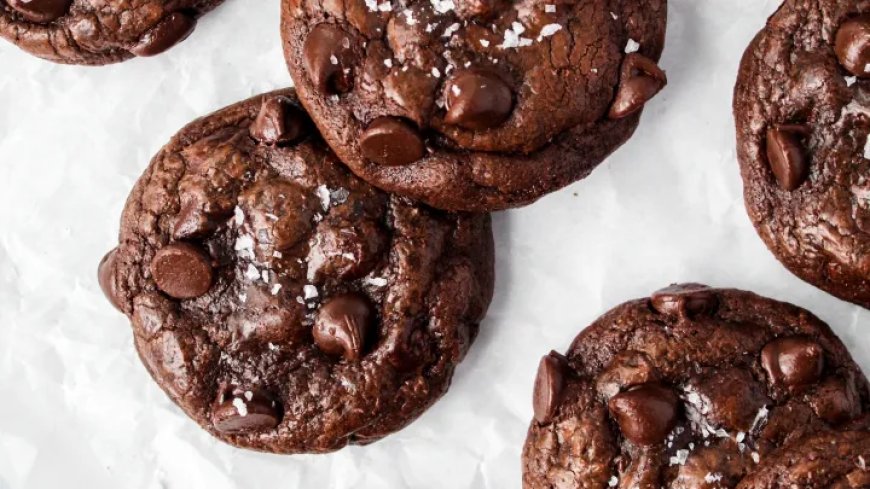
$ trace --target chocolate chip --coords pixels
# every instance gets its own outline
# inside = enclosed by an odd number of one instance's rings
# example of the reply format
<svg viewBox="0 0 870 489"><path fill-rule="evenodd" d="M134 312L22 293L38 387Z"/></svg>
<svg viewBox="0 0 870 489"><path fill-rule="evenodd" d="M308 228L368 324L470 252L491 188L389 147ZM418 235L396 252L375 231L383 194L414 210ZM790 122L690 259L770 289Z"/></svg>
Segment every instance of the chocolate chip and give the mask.
<svg viewBox="0 0 870 489"><path fill-rule="evenodd" d="M770 380L774 385L787 386L797 386L810 384L816 382L821 376L824 366L824 351L820 345L809 338L799 337L789 337L775 340L767 344L762 350L761 359L762 365L767 373Z"/></svg>
<svg viewBox="0 0 870 489"><path fill-rule="evenodd" d="M361 357L374 315L372 307L367 299L357 294L346 294L330 298L319 309L313 330L314 341L322 351L330 355L342 356L349 361L358 361Z"/></svg>
<svg viewBox="0 0 870 489"><path fill-rule="evenodd" d="M424 156L425 149L423 139L417 130L409 123L400 118L390 117L380 117L371 123L361 137L360 143L363 154L366 158L378 164L386 166L400 166L409 164L419 160Z"/></svg>
<svg viewBox="0 0 870 489"><path fill-rule="evenodd" d="M660 374L647 354L635 351L627 351L617 354L608 367L601 373L596 381L596 388L599 394L608 399L616 395L625 388L656 381L660 379Z"/></svg>
<svg viewBox="0 0 870 489"><path fill-rule="evenodd" d="M638 445L653 445L663 441L677 423L677 415L678 397L672 390L654 382L637 387L613 397L608 404L611 413L616 420L625 438Z"/></svg>
<svg viewBox="0 0 870 489"><path fill-rule="evenodd" d="M807 154L804 144L804 139L809 135L809 130L806 126L798 125L780 125L769 129L767 133L767 154L769 166L781 188L788 191L794 191L806 180L809 174L809 166Z"/></svg>
<svg viewBox="0 0 870 489"><path fill-rule="evenodd" d="M662 314L687 318L693 316L701 314L708 314L714 312L718 306L718 296L707 286L699 284L678 284L660 290L654 293L651 298L651 304L654 309Z"/></svg>
<svg viewBox="0 0 870 489"><path fill-rule="evenodd" d="M253 138L262 143L270 145L288 145L300 141L309 131L309 120L305 113L284 97L272 97L264 100L261 106L260 112L250 128L250 133Z"/></svg>
<svg viewBox="0 0 870 489"><path fill-rule="evenodd" d="M567 362L565 358L556 352L552 352L542 358L540 362L534 386L533 399L534 417L540 423L547 423L551 422L556 413L565 382L565 372L567 368Z"/></svg>
<svg viewBox="0 0 870 489"><path fill-rule="evenodd" d="M755 380L748 370L736 368L725 368L708 374L691 379L687 391L696 393L704 400L702 406L696 406L706 416L707 420L715 426L736 432L749 432L757 422L757 414L763 407L773 404L767 395L765 386Z"/></svg>
<svg viewBox="0 0 870 489"><path fill-rule="evenodd" d="M867 68L870 63L870 15L863 15L844 22L837 31L835 42L835 52L840 63L844 68L854 75L863 77L870 74Z"/></svg>
<svg viewBox="0 0 870 489"><path fill-rule="evenodd" d="M7 0L7 4L27 20L36 23L47 23L57 19L62 16L69 10L72 0Z"/></svg>
<svg viewBox="0 0 870 489"><path fill-rule="evenodd" d="M303 49L303 66L317 89L323 93L331 95L347 93L353 89L353 67L355 58L352 47L353 43L350 35L338 26L331 24L320 24L313 28L305 42Z"/></svg>
<svg viewBox="0 0 870 489"><path fill-rule="evenodd" d="M260 432L274 428L280 423L281 417L279 406L269 393L256 389L249 389L231 388L221 393L215 402L212 412L212 422L216 430L225 434L238 434L256 432Z"/></svg>
<svg viewBox="0 0 870 489"><path fill-rule="evenodd" d="M169 296L178 299L189 299L198 297L206 293L211 287L213 280L213 270L209 258L198 248L188 243L174 243L161 248L155 255L151 263L151 272L158 288Z"/></svg>
<svg viewBox="0 0 870 489"><path fill-rule="evenodd" d="M196 26L197 21L195 17L182 12L173 12L162 20L154 27L142 36L137 44L129 50L130 52L141 57L145 57L154 56L164 52L184 40L192 33Z"/></svg>
<svg viewBox="0 0 870 489"><path fill-rule="evenodd" d="M186 239L203 237L214 231L218 227L218 223L202 209L201 203L192 199L183 204L182 208L177 216L173 225L173 231L172 236L176 239Z"/></svg>
<svg viewBox="0 0 870 489"><path fill-rule="evenodd" d="M113 306L123 312L123 305L120 293L119 293L115 279L115 273L117 265L117 255L118 249L116 248L105 255L101 261L98 268L98 282L104 294Z"/></svg>
<svg viewBox="0 0 870 489"><path fill-rule="evenodd" d="M318 283L330 278L345 280L354 280L367 275L377 264L388 244L388 239L384 230L379 224L370 220L361 220L350 226L341 226L325 221L319 223L316 238L309 249L307 262L309 271L308 276Z"/></svg>
<svg viewBox="0 0 870 489"><path fill-rule="evenodd" d="M841 378L833 377L825 380L808 399L809 404L817 415L822 419L834 425L840 424L855 418L861 413L861 406L855 383Z"/></svg>
<svg viewBox="0 0 870 489"><path fill-rule="evenodd" d="M445 118L446 123L459 126L471 130L480 130L496 127L503 123L510 115L513 109L514 99L511 88L500 78L494 74L479 70L465 70L456 73L446 87L447 111Z"/></svg>
<svg viewBox="0 0 870 489"><path fill-rule="evenodd" d="M620 81L616 96L608 114L611 119L621 119L629 116L641 110L643 106L666 86L667 80L665 73L657 66L655 62L637 53L630 53L626 57L622 65Z"/></svg>

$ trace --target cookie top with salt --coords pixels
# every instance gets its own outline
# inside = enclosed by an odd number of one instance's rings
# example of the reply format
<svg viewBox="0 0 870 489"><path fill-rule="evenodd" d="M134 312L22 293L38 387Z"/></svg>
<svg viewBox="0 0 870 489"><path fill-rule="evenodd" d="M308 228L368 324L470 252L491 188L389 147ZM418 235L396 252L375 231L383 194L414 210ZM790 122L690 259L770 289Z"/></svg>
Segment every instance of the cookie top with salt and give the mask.
<svg viewBox="0 0 870 489"><path fill-rule="evenodd" d="M865 413L870 399L867 381L845 348L828 327L808 311L747 292L690 284L668 287L645 299L629 302L613 309L580 334L564 356L554 352L542 358L534 389L534 414L523 453L524 488L581 487L732 488L780 447L819 431L850 426Z"/></svg>
<svg viewBox="0 0 870 489"><path fill-rule="evenodd" d="M539 0L351 0L343 2L284 0L282 19L286 59L304 105L336 153L357 174L374 185L449 210L493 210L523 205L585 176L633 133L642 108L667 82L657 63L665 39L666 1Z"/></svg>
<svg viewBox="0 0 870 489"><path fill-rule="evenodd" d="M737 130L737 150L743 178L746 208L759 234L778 259L798 277L845 300L870 308L870 5L859 0L787 0L777 11L745 51L738 77L733 104Z"/></svg>
<svg viewBox="0 0 870 489"><path fill-rule="evenodd" d="M493 245L488 215L453 215L427 208L377 190L351 174L324 145L290 89L259 96L221 110L186 126L160 151L133 190L123 214L119 245L100 264L100 283L112 303L130 317L138 353L154 379L186 413L214 435L236 446L278 453L323 452L377 440L414 420L447 390L454 368L468 351L491 299L493 283Z"/></svg>

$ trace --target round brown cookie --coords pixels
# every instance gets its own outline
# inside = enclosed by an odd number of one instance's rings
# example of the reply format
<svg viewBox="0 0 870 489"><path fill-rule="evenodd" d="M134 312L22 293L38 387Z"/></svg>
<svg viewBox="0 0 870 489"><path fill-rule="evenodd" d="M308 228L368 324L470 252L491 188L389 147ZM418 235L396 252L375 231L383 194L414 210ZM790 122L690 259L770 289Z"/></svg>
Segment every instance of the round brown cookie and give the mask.
<svg viewBox="0 0 870 489"><path fill-rule="evenodd" d="M542 359L535 384L534 413L523 453L524 488L671 488L675 489L732 488L773 450L800 436L850 422L866 410L870 399L867 381L839 339L819 319L803 309L745 292L691 284L671 287L655 293L651 298L628 302L607 313L576 338L565 356L554 352Z"/></svg>
<svg viewBox="0 0 870 489"><path fill-rule="evenodd" d="M743 177L747 210L761 237L781 262L799 277L841 298L870 308L870 119L870 2L853 0L787 0L748 48L742 61L734 99L739 158Z"/></svg>
<svg viewBox="0 0 870 489"><path fill-rule="evenodd" d="M870 471L867 466L870 461L870 431L848 431L846 432L826 432L798 440L771 455L752 473L739 484L738 489L863 489L870 488Z"/></svg>
<svg viewBox="0 0 870 489"><path fill-rule="evenodd" d="M473 211L494 210L524 205L584 177L631 136L638 123L641 109L666 83L665 74L655 65L663 48L666 19L666 0L515 0L348 0L340 3L317 0L283 0L282 23L286 58L301 100L336 153L358 175L379 187L444 209Z"/></svg>
<svg viewBox="0 0 870 489"><path fill-rule="evenodd" d="M192 33L199 17L220 4L223 0L91 0L0 0L0 35L22 49L38 57L65 64L100 65L118 62L137 56L153 56L163 52L185 39Z"/></svg>
<svg viewBox="0 0 870 489"><path fill-rule="evenodd" d="M439 212L384 193L353 176L322 143L289 89L247 100L187 125L155 158L132 192L123 214L119 246L100 263L99 280L110 301L131 318L138 353L154 379L186 413L218 438L237 446L278 453L324 452L377 440L414 420L447 390L454 370L474 339L491 298L493 283L493 247L489 216Z"/></svg>

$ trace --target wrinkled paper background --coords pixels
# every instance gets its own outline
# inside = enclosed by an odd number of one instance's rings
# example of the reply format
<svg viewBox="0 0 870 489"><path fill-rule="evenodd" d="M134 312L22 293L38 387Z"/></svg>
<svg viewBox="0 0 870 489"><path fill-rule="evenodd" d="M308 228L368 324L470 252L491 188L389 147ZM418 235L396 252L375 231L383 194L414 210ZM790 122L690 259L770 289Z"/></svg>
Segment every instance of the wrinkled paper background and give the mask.
<svg viewBox="0 0 870 489"><path fill-rule="evenodd" d="M120 212L129 191L153 154L181 127L194 118L247 97L290 84L280 49L277 0L231 0L203 20L190 40L163 56L98 69L60 66L30 58L7 43L0 43L0 489L77 487L102 488L405 488L520 488L520 454L531 412L531 391L538 358L551 349L564 350L577 332L607 309L675 281L697 281L749 289L808 307L833 326L865 368L870 370L870 312L837 300L791 276L767 251L746 218L735 155L730 100L739 57L779 0L671 0L668 42L662 64L671 79L668 88L649 105L637 135L591 177L524 209L497 214L494 218L498 255L496 296L480 337L457 373L451 392L412 426L372 446L317 456L274 456L238 450L217 442L186 418L153 383L136 357L126 320L104 301L95 277L97 262L115 244Z"/></svg>

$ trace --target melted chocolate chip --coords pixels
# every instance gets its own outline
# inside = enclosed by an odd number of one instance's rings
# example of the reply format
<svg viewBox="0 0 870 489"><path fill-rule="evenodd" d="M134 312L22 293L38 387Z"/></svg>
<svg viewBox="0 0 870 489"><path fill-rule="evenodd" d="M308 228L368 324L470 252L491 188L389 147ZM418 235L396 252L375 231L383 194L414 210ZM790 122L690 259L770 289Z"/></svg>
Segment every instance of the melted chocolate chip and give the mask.
<svg viewBox="0 0 870 489"><path fill-rule="evenodd" d="M250 129L250 133L253 138L262 143L272 145L288 145L299 141L307 135L310 126L308 118L305 113L284 97L271 97L264 100L258 115Z"/></svg>
<svg viewBox="0 0 870 489"><path fill-rule="evenodd" d="M256 432L260 432L274 428L280 423L281 417L279 406L269 393L256 389L246 390L235 388L222 393L215 402L212 412L212 422L216 430L225 434L238 434Z"/></svg>
<svg viewBox="0 0 870 489"><path fill-rule="evenodd" d="M116 248L105 255L101 261L98 268L98 278L99 284L104 294L113 306L119 310L123 310L122 302L120 294L117 288L117 284L115 280L115 272L117 264L117 255L118 249Z"/></svg>
<svg viewBox="0 0 870 489"><path fill-rule="evenodd" d="M318 312L313 331L313 336L316 344L324 353L337 356L342 356L349 361L357 361L361 358L367 337L374 318L374 312L368 300L357 294L346 294L331 298L323 304Z"/></svg>
<svg viewBox="0 0 870 489"><path fill-rule="evenodd" d="M635 351L626 351L618 354L606 369L601 373L596 381L596 388L599 394L608 399L613 397L626 388L659 380L660 376L658 369L653 365L651 360L647 354Z"/></svg>
<svg viewBox="0 0 870 489"><path fill-rule="evenodd" d="M757 414L763 407L773 404L767 395L764 386L755 380L748 370L743 369L726 367L706 375L691 379L689 385L691 390L697 392L703 400L703 413L709 422L718 427L735 432L749 432L756 423Z"/></svg>
<svg viewBox="0 0 870 489"><path fill-rule="evenodd" d="M378 223L366 220L355 223L351 226L338 226L325 221L319 224L315 241L310 247L308 255L309 277L319 283L330 278L345 280L356 280L369 273L376 265L388 243L385 231Z"/></svg>
<svg viewBox="0 0 870 489"><path fill-rule="evenodd" d="M384 166L404 166L419 160L424 156L425 150L423 139L417 129L407 122L401 119L393 117L381 117L373 121L362 135L360 143L363 154L368 160Z"/></svg>
<svg viewBox="0 0 870 489"><path fill-rule="evenodd" d="M471 130L480 130L499 126L509 117L513 109L514 99L512 90L503 80L494 74L479 70L466 70L456 73L446 87L447 113L444 119L446 123L459 126Z"/></svg>
<svg viewBox="0 0 870 489"><path fill-rule="evenodd" d="M809 338L799 337L790 337L775 340L766 345L762 351L761 357L762 365L767 373L770 380L774 385L787 386L797 386L810 384L815 382L820 378L824 368L824 351L820 345Z"/></svg>
<svg viewBox="0 0 870 489"><path fill-rule="evenodd" d="M867 68L870 63L870 15L864 15L848 20L841 25L837 32L835 40L835 52L840 63L844 68L854 75L863 77L870 74Z"/></svg>
<svg viewBox="0 0 870 489"><path fill-rule="evenodd" d="M650 383L629 390L613 397L608 404L611 413L616 420L625 438L637 445L653 445L663 441L676 424L677 418L678 397L672 390L655 383Z"/></svg>
<svg viewBox="0 0 870 489"><path fill-rule="evenodd" d="M644 106L650 100L666 86L667 80L665 73L657 66L655 62L637 53L629 53L623 62L620 81L616 96L608 114L611 119L621 119L634 114L641 110Z"/></svg>
<svg viewBox="0 0 870 489"><path fill-rule="evenodd" d="M661 314L684 317L711 313L715 311L718 305L718 299L715 293L709 287L699 284L679 284L662 289L654 293L651 298L651 306Z"/></svg>
<svg viewBox="0 0 870 489"><path fill-rule="evenodd" d="M854 382L837 377L833 377L825 380L809 398L809 403L817 415L829 423L837 425L853 419L861 413L861 406L859 398Z"/></svg>
<svg viewBox="0 0 870 489"><path fill-rule="evenodd" d="M799 125L781 125L769 129L767 133L767 155L770 168L781 188L788 191L794 191L806 180L809 174L809 165L807 153L803 142L810 130L805 126Z"/></svg>
<svg viewBox="0 0 870 489"><path fill-rule="evenodd" d="M174 243L161 248L155 255L151 263L151 271L154 280L161 291L176 299L190 299L198 297L208 292L211 287L214 275L210 260L199 248L187 243Z"/></svg>
<svg viewBox="0 0 870 489"><path fill-rule="evenodd" d="M153 28L141 37L137 45L131 48L130 52L141 57L145 57L154 56L164 52L184 40L192 33L196 26L197 21L195 17L181 12L174 12L162 20Z"/></svg>
<svg viewBox="0 0 870 489"><path fill-rule="evenodd" d="M547 423L551 422L556 413L565 383L565 371L567 367L565 358L554 351L542 358L540 362L534 386L533 405L535 419L540 423Z"/></svg>
<svg viewBox="0 0 870 489"><path fill-rule="evenodd" d="M303 61L304 67L312 81L319 91L330 95L347 93L353 89L353 69L355 61L355 56L352 49L353 41L350 35L346 31L335 25L329 24L319 24L309 34L304 44L303 51Z"/></svg>
<svg viewBox="0 0 870 489"><path fill-rule="evenodd" d="M57 19L64 15L68 11L73 0L7 0L7 4L27 20L36 23L47 23Z"/></svg>
<svg viewBox="0 0 870 489"><path fill-rule="evenodd" d="M183 204L183 205L173 224L173 238L178 239L186 239L203 237L211 233L218 227L219 223L206 213L203 209L201 203L192 199Z"/></svg>

